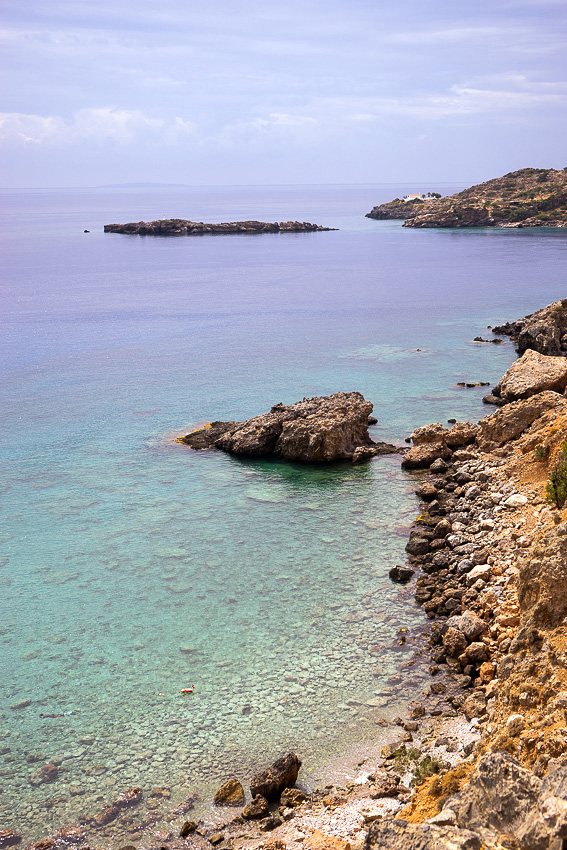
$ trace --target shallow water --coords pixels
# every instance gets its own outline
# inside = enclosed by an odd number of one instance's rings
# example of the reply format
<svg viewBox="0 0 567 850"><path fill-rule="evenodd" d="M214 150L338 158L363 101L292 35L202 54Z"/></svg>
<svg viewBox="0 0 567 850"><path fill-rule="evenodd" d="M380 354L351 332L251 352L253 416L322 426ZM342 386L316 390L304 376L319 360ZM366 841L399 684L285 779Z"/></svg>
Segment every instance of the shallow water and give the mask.
<svg viewBox="0 0 567 850"><path fill-rule="evenodd" d="M479 420L483 388L460 389L457 381L497 380L514 358L513 347L470 343L489 324L517 318L564 295L566 235L556 231L405 231L398 222L372 222L361 215L377 202L407 192L409 187L343 186L156 190L2 192L3 302L0 359L1 448L0 643L3 670L0 707L0 824L38 837L86 812L92 813L127 785L170 785L173 801L196 789L204 797L231 773L243 776L290 748L303 755L305 781L316 784L330 755L377 737L376 721L419 693L424 675L419 663L398 673L412 653L412 640L400 647L396 631L403 627L418 635L425 621L407 591L389 583L388 569L403 560L407 528L415 513L414 483L391 456L360 466L311 467L193 452L173 439L203 419L245 419L279 402L355 388L373 401L380 424L371 429L374 438L401 442L415 425L452 418ZM102 234L103 223L168 216L208 220L310 220L342 229L328 233L158 239ZM33 788L28 777L47 761L61 762L58 781Z"/></svg>

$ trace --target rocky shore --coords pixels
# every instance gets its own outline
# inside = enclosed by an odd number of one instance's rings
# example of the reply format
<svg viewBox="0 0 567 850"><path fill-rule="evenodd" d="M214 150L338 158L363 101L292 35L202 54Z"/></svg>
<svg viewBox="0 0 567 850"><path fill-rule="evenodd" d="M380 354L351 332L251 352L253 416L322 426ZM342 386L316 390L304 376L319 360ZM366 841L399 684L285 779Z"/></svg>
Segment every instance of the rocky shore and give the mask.
<svg viewBox="0 0 567 850"><path fill-rule="evenodd" d="M104 226L104 232L109 233L168 236L197 235L248 234L275 233L318 232L336 230L336 228L329 228L307 222L294 221L266 223L253 220L249 221L222 223L207 223L178 219L161 219L148 222L132 222L124 224L108 224Z"/></svg>
<svg viewBox="0 0 567 850"><path fill-rule="evenodd" d="M408 563L392 570L392 581L408 582L431 625L427 636L431 682L426 692L389 726L391 740L376 761L360 762L358 774L344 787L329 786L309 793L299 788L301 760L291 752L252 778L248 803L241 777L228 777L215 796L219 817L213 822L193 821L194 794L168 811L166 789L155 788L145 799L139 787L129 788L93 815L29 846L29 850L61 850L68 847L131 847L112 840L117 824L146 850L218 847L239 850L360 850L387 848L434 850L563 850L567 837L567 513L546 502L545 485L567 438L567 400L561 390L547 388L509 401L478 423L436 423L416 428L402 463L412 477L421 506L407 542ZM21 836L13 830L0 830L0 848L21 845ZM369 415L368 402L354 392L359 413L358 424L363 429ZM38 771L38 781L50 781L48 764ZM518 381L529 359L514 364ZM242 423L230 423L224 434L234 435ZM501 393L509 379L500 380Z"/></svg>
<svg viewBox="0 0 567 850"><path fill-rule="evenodd" d="M375 207L365 216L377 220L404 219L404 227L424 228L497 227L515 228L538 227L567 227L567 170L532 168L523 168L443 198L425 196L407 201L397 199Z"/></svg>

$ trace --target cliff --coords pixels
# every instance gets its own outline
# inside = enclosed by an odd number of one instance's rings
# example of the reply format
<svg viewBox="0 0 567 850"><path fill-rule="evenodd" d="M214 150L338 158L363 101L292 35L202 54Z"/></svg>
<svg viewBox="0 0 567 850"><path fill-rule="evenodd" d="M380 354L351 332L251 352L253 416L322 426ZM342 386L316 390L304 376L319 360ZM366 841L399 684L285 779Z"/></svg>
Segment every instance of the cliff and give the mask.
<svg viewBox="0 0 567 850"><path fill-rule="evenodd" d="M337 228L329 228L306 222L293 221L268 223L256 221L248 221L224 223L207 223L178 219L164 219L147 222L134 222L123 224L109 224L104 226L104 233L111 233L168 236L220 234L248 234L271 233L310 232L331 231Z"/></svg>
<svg viewBox="0 0 567 850"><path fill-rule="evenodd" d="M375 219L404 219L404 227L429 227L446 228L469 227L567 227L567 170L525 168L474 186L456 194L439 199L433 198L418 199L404 203L398 200L374 207L366 216Z"/></svg>

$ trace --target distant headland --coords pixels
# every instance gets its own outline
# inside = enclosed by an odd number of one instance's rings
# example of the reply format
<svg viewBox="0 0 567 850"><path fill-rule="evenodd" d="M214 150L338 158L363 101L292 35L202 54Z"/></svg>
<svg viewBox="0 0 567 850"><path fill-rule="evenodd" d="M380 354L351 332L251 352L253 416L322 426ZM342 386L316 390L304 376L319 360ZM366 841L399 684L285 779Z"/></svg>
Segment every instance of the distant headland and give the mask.
<svg viewBox="0 0 567 850"><path fill-rule="evenodd" d="M444 197L432 192L422 195L411 195L374 207L365 217L379 220L392 219L404 219L404 227L425 228L490 227L523 228L532 227L567 227L567 169L523 168L464 190L456 194Z"/></svg>
<svg viewBox="0 0 567 850"><path fill-rule="evenodd" d="M109 224L104 226L104 233L111 233L166 236L171 235L242 234L305 232L329 231L337 229L325 227L307 222L292 221L267 223L258 221L247 221L223 223L207 223L176 219L165 219L147 222L134 222L123 224Z"/></svg>

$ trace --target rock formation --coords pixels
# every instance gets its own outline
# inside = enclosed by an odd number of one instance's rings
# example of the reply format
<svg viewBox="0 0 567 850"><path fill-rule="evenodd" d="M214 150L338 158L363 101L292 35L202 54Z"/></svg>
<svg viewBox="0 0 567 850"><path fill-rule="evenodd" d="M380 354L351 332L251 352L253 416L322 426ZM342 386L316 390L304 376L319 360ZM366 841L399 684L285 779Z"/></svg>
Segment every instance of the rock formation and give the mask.
<svg viewBox="0 0 567 850"><path fill-rule="evenodd" d="M178 219L164 219L147 222L132 222L124 224L109 224L104 226L104 233L111 233L168 236L219 234L248 234L302 232L315 232L336 230L336 228L323 227L312 223L295 221L267 223L256 221L248 221L224 223L207 223Z"/></svg>
<svg viewBox="0 0 567 850"><path fill-rule="evenodd" d="M493 394L508 402L527 398L547 390L563 392L567 385L567 358L543 355L528 348L523 355L516 361L511 366L493 389Z"/></svg>
<svg viewBox="0 0 567 850"><path fill-rule="evenodd" d="M474 227L567 227L567 170L524 168L467 189L454 195L441 198L420 198L406 202L399 199L373 208L366 216L375 219L405 219L404 227L445 228Z"/></svg>
<svg viewBox="0 0 567 850"><path fill-rule="evenodd" d="M513 340L520 355L524 353L528 348L545 355L552 356L567 356L567 298L553 303L538 311L525 317L520 320L492 328L492 333L509 336Z"/></svg>
<svg viewBox="0 0 567 850"><path fill-rule="evenodd" d="M251 781L250 788L253 799L259 795L268 800L278 799L285 788L291 788L295 785L301 765L301 760L292 752L285 756L279 759L268 768L255 775Z"/></svg>
<svg viewBox="0 0 567 850"><path fill-rule="evenodd" d="M361 461L376 455L399 451L395 446L383 443L374 443L368 433L368 419L373 407L359 392L340 392L330 396L310 398L287 406L281 403L274 405L270 412L243 422L213 422L187 435L179 440L195 449L216 448L232 454L248 456L272 456L294 461L311 462L329 462L339 460Z"/></svg>

